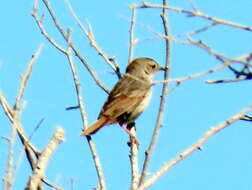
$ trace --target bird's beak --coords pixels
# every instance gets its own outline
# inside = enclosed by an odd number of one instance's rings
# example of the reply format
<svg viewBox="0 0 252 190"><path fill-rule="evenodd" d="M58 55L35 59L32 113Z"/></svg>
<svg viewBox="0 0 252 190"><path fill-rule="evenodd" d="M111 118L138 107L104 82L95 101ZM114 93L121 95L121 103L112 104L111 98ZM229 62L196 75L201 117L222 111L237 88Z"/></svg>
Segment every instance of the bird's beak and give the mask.
<svg viewBox="0 0 252 190"><path fill-rule="evenodd" d="M165 71L169 70L169 67L160 67L159 70Z"/></svg>

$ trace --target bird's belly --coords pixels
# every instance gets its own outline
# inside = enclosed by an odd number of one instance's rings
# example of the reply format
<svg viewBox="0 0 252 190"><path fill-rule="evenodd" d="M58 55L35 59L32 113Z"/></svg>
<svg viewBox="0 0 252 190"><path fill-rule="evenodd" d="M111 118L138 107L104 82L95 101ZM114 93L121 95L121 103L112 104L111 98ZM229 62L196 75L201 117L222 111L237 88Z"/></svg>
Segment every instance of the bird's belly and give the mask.
<svg viewBox="0 0 252 190"><path fill-rule="evenodd" d="M145 109L148 105L149 105L152 94L151 91L148 93L147 93L139 105L137 105L135 109L132 113L129 119L128 123L130 123L140 116L140 115Z"/></svg>

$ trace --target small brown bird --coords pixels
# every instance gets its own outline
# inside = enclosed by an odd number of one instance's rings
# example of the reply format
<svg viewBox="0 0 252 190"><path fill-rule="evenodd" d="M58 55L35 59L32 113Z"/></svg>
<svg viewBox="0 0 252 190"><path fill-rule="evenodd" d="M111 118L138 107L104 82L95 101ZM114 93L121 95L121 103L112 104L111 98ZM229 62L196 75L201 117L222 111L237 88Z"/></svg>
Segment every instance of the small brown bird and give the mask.
<svg viewBox="0 0 252 190"><path fill-rule="evenodd" d="M149 104L152 92L151 90L152 84L152 79L155 74L160 70L165 70L164 68L160 67L158 63L152 59L145 57L134 59L127 67L126 73L117 83L111 91L109 95L107 100L103 106L98 117L98 120L96 121L84 131L82 135L88 136L93 134L101 128L106 125L117 123L126 130L126 131L131 137L135 137L130 132L124 125L133 123L136 118L144 111L148 104Z"/></svg>

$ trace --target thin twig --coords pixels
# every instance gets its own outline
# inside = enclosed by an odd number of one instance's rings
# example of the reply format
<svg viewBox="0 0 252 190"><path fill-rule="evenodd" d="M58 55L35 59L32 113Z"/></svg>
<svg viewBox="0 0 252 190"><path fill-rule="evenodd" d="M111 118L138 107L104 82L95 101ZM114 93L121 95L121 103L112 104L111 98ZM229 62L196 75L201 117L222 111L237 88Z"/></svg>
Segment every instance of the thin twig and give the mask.
<svg viewBox="0 0 252 190"><path fill-rule="evenodd" d="M56 130L56 131L52 138L47 145L40 156L36 164L36 167L34 168L32 176L30 177L26 187L26 190L36 190L40 184L42 179L44 178L45 169L46 169L48 162L52 155L52 154L60 143L64 140L64 129L60 127L59 126Z"/></svg>
<svg viewBox="0 0 252 190"><path fill-rule="evenodd" d="M166 102L166 96L168 92L168 83L163 83L163 85L159 110L156 122L154 131L148 148L145 153L145 158L141 175L138 186L139 188L145 182L145 178L146 178L152 154L156 146L160 129L161 128L164 115L164 113ZM169 36L169 26L168 22L167 13L165 9L162 9L161 17L163 24L164 32L165 36ZM170 41L167 37L165 40L165 48L166 53L165 62L165 66L166 68L170 68ZM169 71L171 70L166 70L164 74L164 80L167 80L169 77ZM163 0L163 4L165 7L168 3L167 0Z"/></svg>
<svg viewBox="0 0 252 190"><path fill-rule="evenodd" d="M77 23L81 30L85 34L88 39L90 44L98 53L105 61L114 71L117 74L118 78L121 78L121 74L118 65L116 65L114 61L111 61L111 57L110 59L106 54L100 47L97 43L95 39L95 37L92 31L92 28L90 24L88 25L88 29L86 29L80 20L78 16L75 11L74 11L70 2L68 1L70 0L65 0L66 3L71 14Z"/></svg>
<svg viewBox="0 0 252 190"><path fill-rule="evenodd" d="M243 119L245 114L252 111L252 105L250 105L238 113L229 118L223 122L215 126L210 128L197 142L174 158L170 161L164 164L164 166L159 170L150 178L141 185L138 190L143 190L147 188L152 185L171 168L190 155L197 150L199 150L204 143L210 138L221 131L222 130L227 127L239 120Z"/></svg>
<svg viewBox="0 0 252 190"><path fill-rule="evenodd" d="M247 80L251 80L251 77L250 79L244 78L236 78L234 79L227 79L213 80L208 80L205 82L209 84L213 84L228 83L235 82L239 82Z"/></svg>
<svg viewBox="0 0 252 190"><path fill-rule="evenodd" d="M14 110L13 121L13 127L15 127L17 131L21 141L26 149L26 152L28 159L29 160L32 168L35 161L35 160L32 155L32 153L35 153L36 156L38 156L39 152L29 141L29 140L26 135L19 118L20 106L20 101L22 100L27 83L32 72L33 66L43 47L41 44L32 56L30 60L27 68L25 73L22 77L22 78L16 100L13 110Z"/></svg>
<svg viewBox="0 0 252 190"><path fill-rule="evenodd" d="M51 182L43 178L42 181L44 183L50 187L54 189L52 190L63 190L63 188L58 186L55 184L54 184Z"/></svg>
<svg viewBox="0 0 252 190"><path fill-rule="evenodd" d="M44 46L45 45L41 44L32 56L29 62L27 69L25 73L22 77L22 79L19 89L16 99L16 101L14 107L15 110L19 110L20 108L20 102L23 97L25 89L25 88L27 85L27 83L32 72L33 66L37 58L41 52L41 51Z"/></svg>
<svg viewBox="0 0 252 190"><path fill-rule="evenodd" d="M252 122L252 117L248 115L243 115L245 116L241 118L241 120L246 121Z"/></svg>
<svg viewBox="0 0 252 190"><path fill-rule="evenodd" d="M181 34L174 36L177 37L192 36L198 34L199 34L208 30L213 27L217 25L217 24L213 22L205 26L200 28L188 33L184 34Z"/></svg>
<svg viewBox="0 0 252 190"><path fill-rule="evenodd" d="M129 33L130 33L129 37L130 35L129 46L129 51L128 62L129 64L132 60L134 56L134 48L137 42L138 41L134 39L134 31L136 20L136 10L133 6L129 7L131 8L131 13L130 28Z"/></svg>
<svg viewBox="0 0 252 190"><path fill-rule="evenodd" d="M233 59L230 59L220 54L219 54L213 50L208 46L202 42L193 42L194 46L195 45L199 43L201 48L205 50L210 54L217 58L218 60L222 62L222 64L215 67L206 71L201 72L186 76L186 77L177 78L165 80L157 81L153 82L153 86L154 85L165 83L175 82L177 83L176 87L180 85L181 83L186 81L189 80L198 78L206 76L206 75L215 73L220 71L226 68L235 63L240 63L246 65L247 63L243 61L251 54L241 56L237 58ZM239 79L236 79L210 80L205 81L210 84L218 83L233 82L238 82L244 80L250 80L247 78L243 78Z"/></svg>
<svg viewBox="0 0 252 190"><path fill-rule="evenodd" d="M216 59L222 63L226 62L224 61L229 61L234 63L238 63L244 65L244 66L248 66L250 65L247 59L249 59L252 55L251 53L244 55L241 56L237 58L233 59L228 58L228 57L221 54L211 48L211 47L201 40L197 41L192 38L191 36L187 36L187 40L188 40L187 44L193 45L200 48L205 51L209 54L215 57Z"/></svg>
<svg viewBox="0 0 252 190"><path fill-rule="evenodd" d="M40 0L34 0L33 11L32 15L41 32L42 35L57 49L63 53L65 53L65 49L60 46L52 37L50 37L43 25L42 21L43 20L39 18L38 13L38 1Z"/></svg>
<svg viewBox="0 0 252 190"><path fill-rule="evenodd" d="M13 121L14 112L13 110L9 104L8 103L8 102L3 94L2 90L1 92L0 90L0 103L2 106L3 110L5 113L5 114L12 123Z"/></svg>
<svg viewBox="0 0 252 190"><path fill-rule="evenodd" d="M209 46L202 41L201 40L199 41L193 40L191 36L188 36L187 41L188 39L189 44L194 45L198 47L199 47L204 50L208 53L212 55L218 60L223 63L224 62L227 60L229 60L228 58L223 55L222 55L219 53L210 48Z"/></svg>
<svg viewBox="0 0 252 190"><path fill-rule="evenodd" d="M19 167L21 164L22 160L22 156L25 151L26 147L24 145L19 152L18 156L16 157L18 157L14 167L15 171L16 174L16 172L19 168ZM33 136L38 129L41 125L43 122L45 118L42 118L32 131L29 135L28 137L28 141L30 142ZM40 153L41 152L37 153L37 157L38 157Z"/></svg>
<svg viewBox="0 0 252 190"><path fill-rule="evenodd" d="M144 1L142 6L136 6L136 8L154 8L165 9L180 13L186 14L186 15L191 17L193 16L202 18L208 20L217 24L220 24L229 26L248 31L252 31L252 27L250 27L245 25L239 24L232 22L221 19L215 18L202 13L198 10L196 11L192 11L186 10L179 8L170 6L158 5L150 4L145 2Z"/></svg>
<svg viewBox="0 0 252 190"><path fill-rule="evenodd" d="M79 51L73 43L71 41L70 45L75 54L85 67L88 71L98 86L102 89L107 93L109 93L109 91L102 83L98 78L96 74L86 60L80 53ZM59 21L56 16L52 8L47 0L42 0L48 11L55 25L55 26L67 43L68 39L68 35L67 32L65 32Z"/></svg>
<svg viewBox="0 0 252 190"><path fill-rule="evenodd" d="M186 76L186 77L177 78L165 80L157 81L153 82L153 85L164 83L175 82L179 84L188 80L190 80L198 78L203 77L209 74L215 73L225 68L226 68L234 62L228 61L224 62L224 63L206 71L201 72Z"/></svg>

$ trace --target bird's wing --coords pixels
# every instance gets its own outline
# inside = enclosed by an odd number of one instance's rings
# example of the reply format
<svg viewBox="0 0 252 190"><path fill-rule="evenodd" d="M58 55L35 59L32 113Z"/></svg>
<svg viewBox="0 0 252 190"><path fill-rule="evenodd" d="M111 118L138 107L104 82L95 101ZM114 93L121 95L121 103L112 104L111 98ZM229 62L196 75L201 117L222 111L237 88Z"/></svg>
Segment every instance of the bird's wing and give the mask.
<svg viewBox="0 0 252 190"><path fill-rule="evenodd" d="M123 77L115 86L110 93L110 94L101 111L98 118L102 117L100 116L105 116L110 117L114 119L121 115L125 113L131 113L142 101L149 92L151 87L151 83L149 82L143 81L141 80L126 74Z"/></svg>

